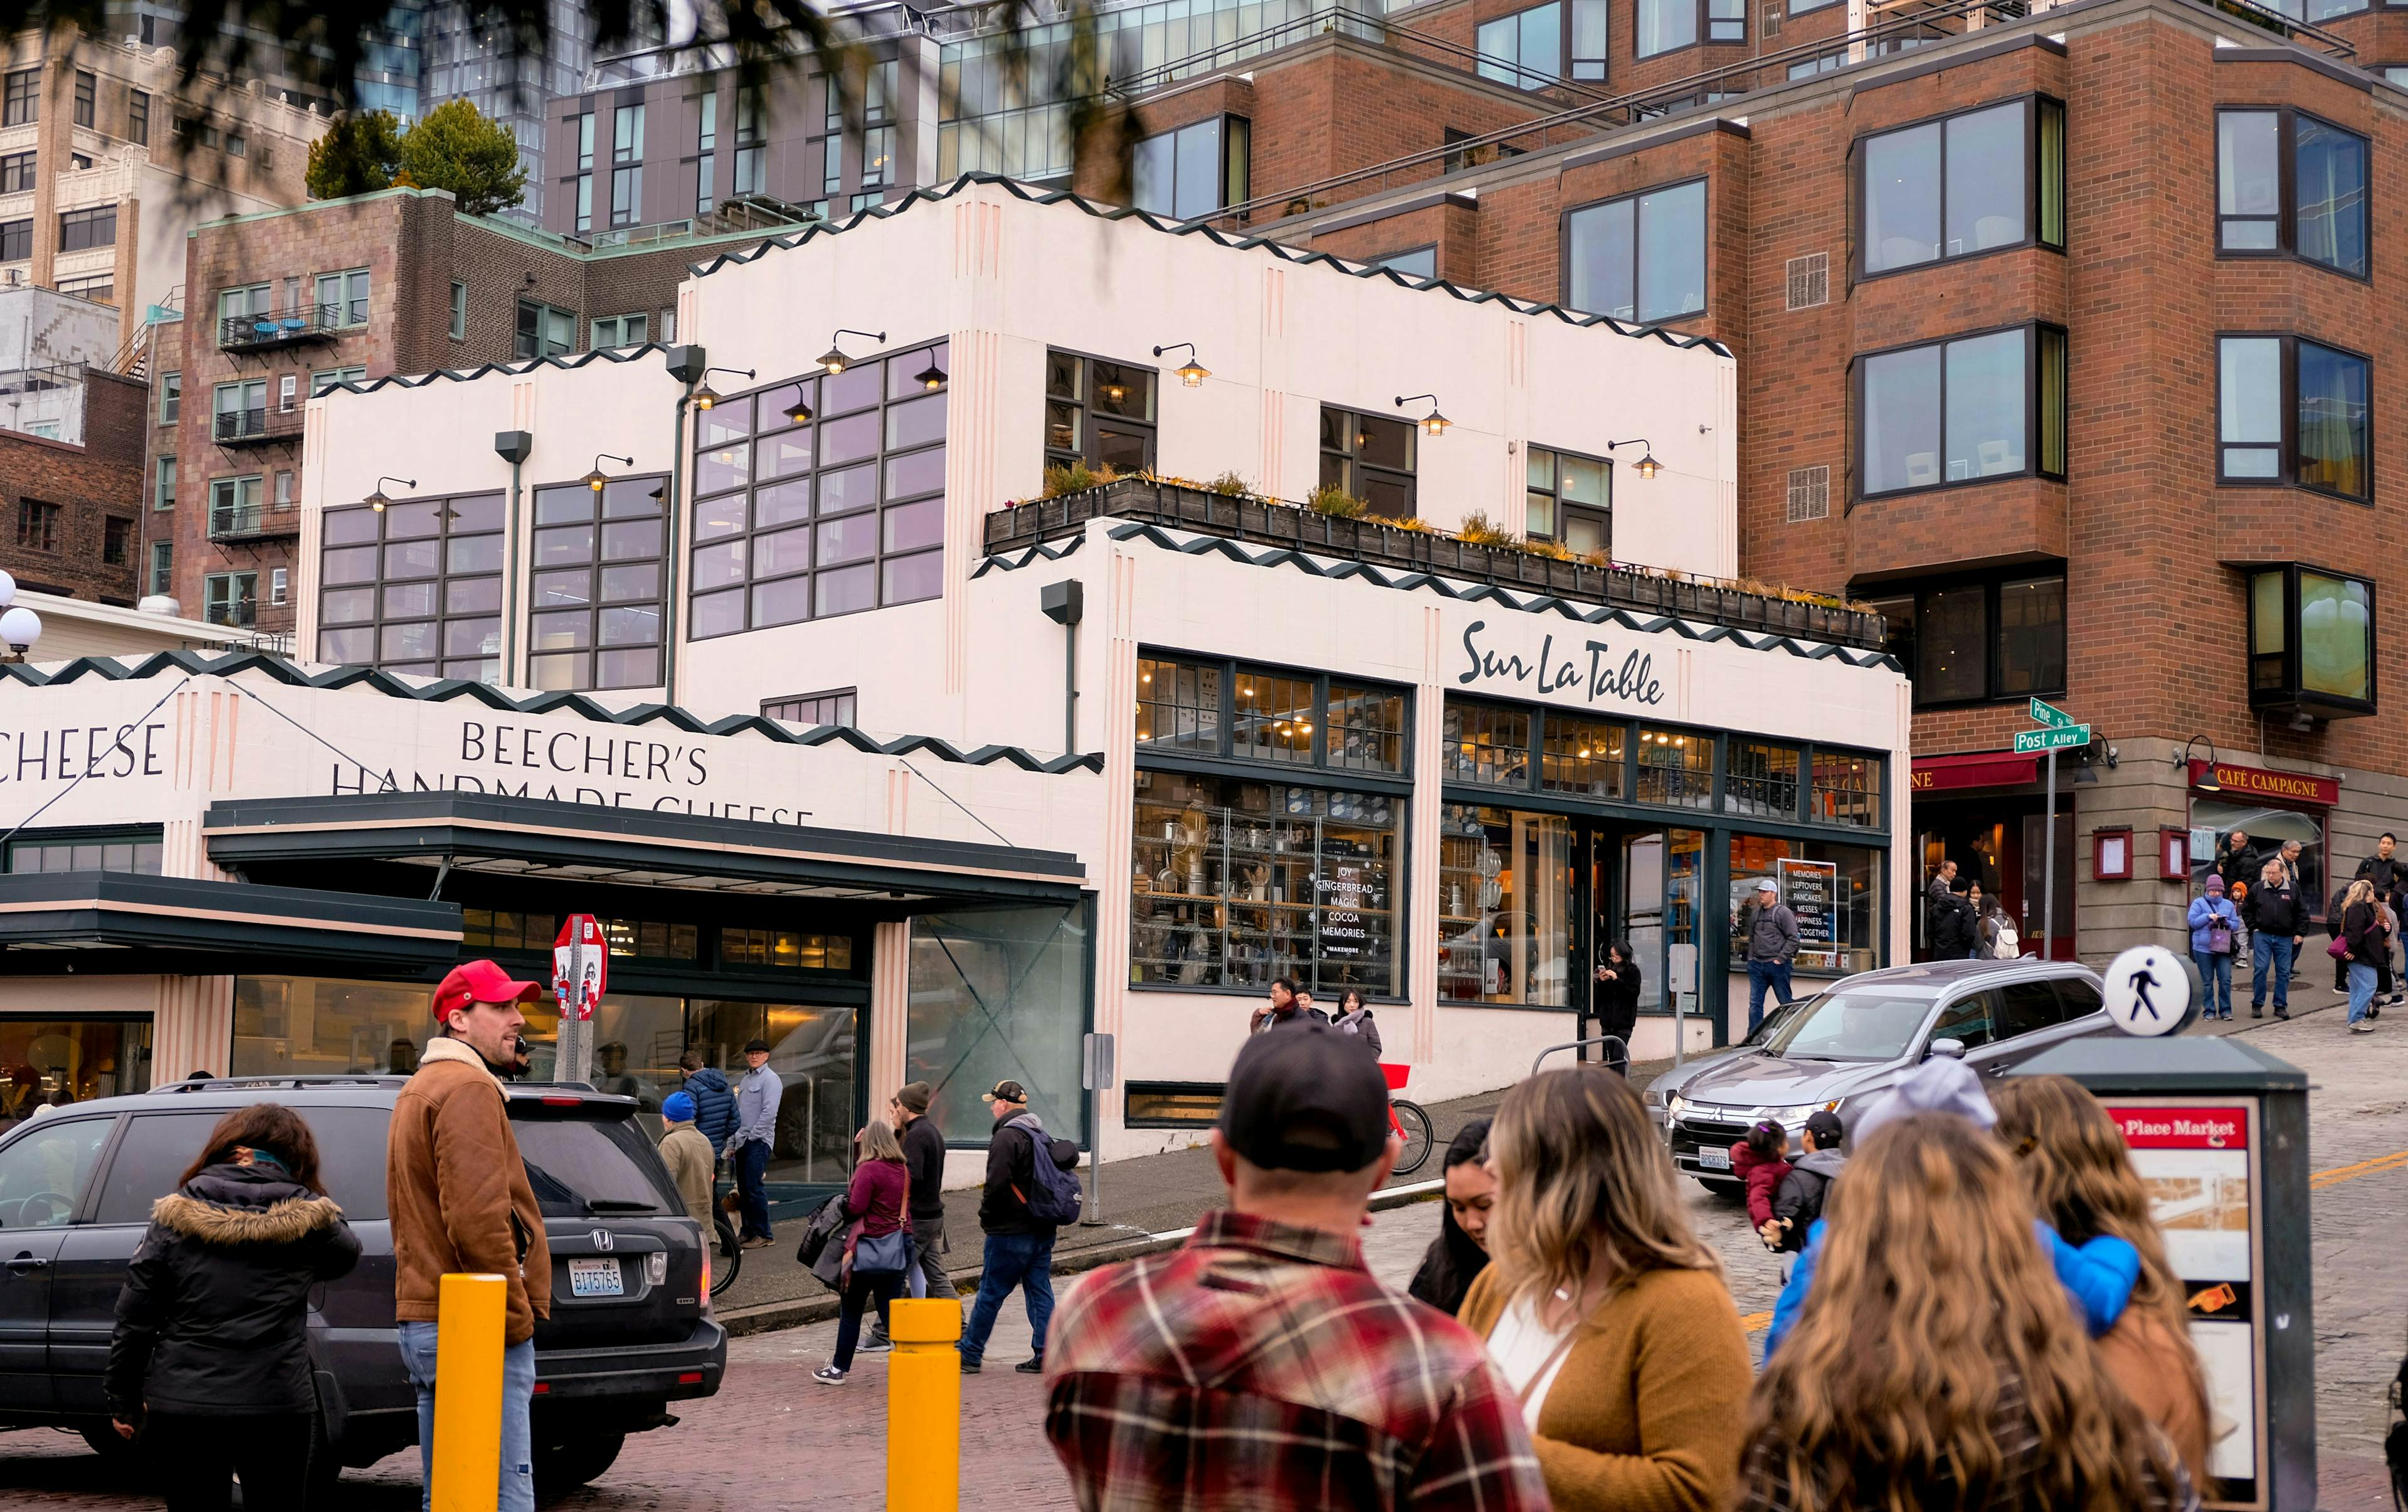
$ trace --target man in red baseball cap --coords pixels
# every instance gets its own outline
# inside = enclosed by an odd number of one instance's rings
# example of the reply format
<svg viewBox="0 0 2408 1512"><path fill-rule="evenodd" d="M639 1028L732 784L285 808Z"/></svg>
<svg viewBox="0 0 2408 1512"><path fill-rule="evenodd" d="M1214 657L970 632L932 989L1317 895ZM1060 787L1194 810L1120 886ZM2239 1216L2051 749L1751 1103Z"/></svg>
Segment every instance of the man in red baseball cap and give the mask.
<svg viewBox="0 0 2408 1512"><path fill-rule="evenodd" d="M535 1379L534 1320L549 1316L551 1266L544 1228L507 1114L503 1079L513 1068L524 1004L543 995L538 984L515 980L489 959L456 966L436 988L431 1004L437 1026L410 1081L396 1100L389 1139L388 1185L400 1347L417 1395L423 1468L431 1478L439 1285L447 1272L502 1274L508 1282L498 1506L501 1512L532 1512L530 1406Z"/></svg>

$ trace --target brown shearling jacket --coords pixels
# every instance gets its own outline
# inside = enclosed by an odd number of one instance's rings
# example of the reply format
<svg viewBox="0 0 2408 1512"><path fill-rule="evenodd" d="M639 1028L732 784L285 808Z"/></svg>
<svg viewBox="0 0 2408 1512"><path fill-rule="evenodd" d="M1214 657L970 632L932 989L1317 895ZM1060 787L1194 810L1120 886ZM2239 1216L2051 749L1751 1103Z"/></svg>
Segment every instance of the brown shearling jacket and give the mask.
<svg viewBox="0 0 2408 1512"><path fill-rule="evenodd" d="M471 1048L456 1040L431 1040L419 1068L395 1102L389 1138L387 1192L395 1265L395 1316L400 1321L436 1321L441 1275L454 1272L501 1274L508 1282L506 1345L530 1340L537 1318L550 1317L552 1271L544 1227L508 1116L501 1084Z"/></svg>

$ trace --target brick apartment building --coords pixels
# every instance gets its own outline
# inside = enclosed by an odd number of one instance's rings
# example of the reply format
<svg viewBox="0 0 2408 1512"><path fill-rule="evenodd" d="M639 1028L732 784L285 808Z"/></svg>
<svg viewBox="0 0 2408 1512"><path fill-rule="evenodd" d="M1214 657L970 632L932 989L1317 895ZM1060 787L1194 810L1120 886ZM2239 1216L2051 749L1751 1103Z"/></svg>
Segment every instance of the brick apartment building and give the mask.
<svg viewBox="0 0 2408 1512"><path fill-rule="evenodd" d="M76 443L0 426L0 566L23 588L129 608L136 602L146 386L137 381L94 368L82 368L54 396L72 414Z"/></svg>
<svg viewBox="0 0 2408 1512"><path fill-rule="evenodd" d="M405 188L216 222L194 233L186 258L187 315L158 326L150 453L146 592L173 592L188 612L211 623L285 632L294 625L290 592L307 398L324 385L672 340L677 288L692 260L760 237L704 227L600 249L495 218L460 216L450 193ZM442 438L429 444L485 444L487 438Z"/></svg>
<svg viewBox="0 0 2408 1512"><path fill-rule="evenodd" d="M1455 284L1714 337L1740 356L1742 570L1749 577L1874 602L1915 680L1915 843L1924 865L1953 857L2037 938L2088 959L2171 934L2205 851L2233 829L2302 842L2315 902L2408 814L2408 744L2374 715L2408 690L2373 648L2378 600L2408 590L2401 529L2372 506L2408 463L2408 416L2387 411L2373 380L2408 360L2403 207L2388 200L2408 133L2408 14L2365 8L2311 25L2269 9L2164 0L1887 7L1724 0L1560 0L1538 7L1476 0L1407 7L1380 24L1326 22L1297 41L1221 39L1133 78L1140 200L1174 166L1177 213ZM2011 750L2035 697L2094 725L2095 742L2058 764L2054 929L2042 918L2049 834L2039 762ZM1528 509L1504 525L1561 541L1579 518L1533 466ZM1545 103L1523 125L1491 108L1505 85Z"/></svg>

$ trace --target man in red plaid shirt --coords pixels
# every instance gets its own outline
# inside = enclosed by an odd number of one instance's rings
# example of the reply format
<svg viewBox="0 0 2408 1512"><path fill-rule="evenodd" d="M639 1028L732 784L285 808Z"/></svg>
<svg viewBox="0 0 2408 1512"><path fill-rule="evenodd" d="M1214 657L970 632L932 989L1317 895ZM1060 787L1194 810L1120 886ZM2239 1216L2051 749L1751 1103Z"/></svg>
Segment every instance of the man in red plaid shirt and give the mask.
<svg viewBox="0 0 2408 1512"><path fill-rule="evenodd" d="M1321 1506L1354 1509L1465 1508L1513 1512L1547 1507L1547 1492L1517 1405L1488 1367L1481 1342L1444 1314L1389 1290L1365 1270L1357 1243L1369 1199L1395 1160L1383 1076L1359 1041L1315 1022L1253 1037L1237 1058L1211 1144L1235 1210L1209 1212L1182 1248L1098 1271L1068 1296L1055 1320L1046 1360L1050 1391L1047 1431L1086 1512L1228 1512Z"/></svg>

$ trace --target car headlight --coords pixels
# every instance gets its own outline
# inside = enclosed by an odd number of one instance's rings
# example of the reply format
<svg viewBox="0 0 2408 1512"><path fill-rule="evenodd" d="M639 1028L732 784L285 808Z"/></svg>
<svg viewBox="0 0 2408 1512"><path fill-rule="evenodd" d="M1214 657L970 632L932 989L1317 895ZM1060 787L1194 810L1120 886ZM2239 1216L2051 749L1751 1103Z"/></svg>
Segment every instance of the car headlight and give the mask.
<svg viewBox="0 0 2408 1512"><path fill-rule="evenodd" d="M1689 1104L1687 1100L1676 1093L1666 1095L1665 1105L1670 1115L1677 1116L1685 1110Z"/></svg>

